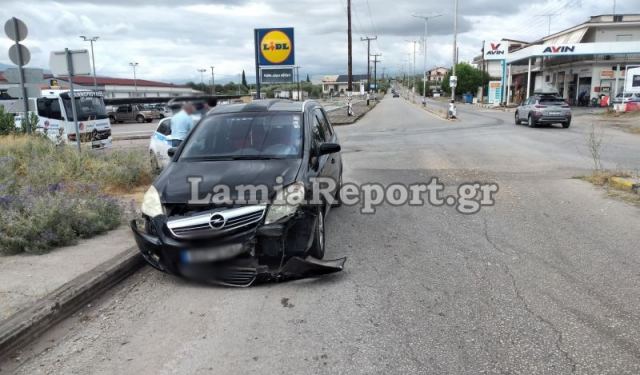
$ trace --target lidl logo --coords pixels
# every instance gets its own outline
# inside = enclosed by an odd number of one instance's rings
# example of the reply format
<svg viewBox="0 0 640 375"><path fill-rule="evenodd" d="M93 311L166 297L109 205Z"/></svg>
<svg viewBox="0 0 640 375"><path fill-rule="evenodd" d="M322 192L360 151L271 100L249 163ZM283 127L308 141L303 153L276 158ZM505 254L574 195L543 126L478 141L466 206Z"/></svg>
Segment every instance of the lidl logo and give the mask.
<svg viewBox="0 0 640 375"><path fill-rule="evenodd" d="M285 28L283 29L260 29L256 30L257 34L257 48L259 52L260 61L260 65L294 65L293 28Z"/></svg>

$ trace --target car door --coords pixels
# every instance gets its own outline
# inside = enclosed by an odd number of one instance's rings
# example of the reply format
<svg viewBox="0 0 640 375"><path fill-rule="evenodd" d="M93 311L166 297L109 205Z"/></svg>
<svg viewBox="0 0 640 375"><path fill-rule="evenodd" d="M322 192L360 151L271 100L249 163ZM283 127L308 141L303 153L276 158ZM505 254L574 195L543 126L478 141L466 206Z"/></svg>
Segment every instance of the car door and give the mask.
<svg viewBox="0 0 640 375"><path fill-rule="evenodd" d="M321 144L325 142L326 137L319 118L315 113L313 109L309 113L309 130L310 140L309 163L309 177L331 177L331 170L328 162L330 155L319 155L319 149Z"/></svg>
<svg viewBox="0 0 640 375"><path fill-rule="evenodd" d="M155 148L154 152L155 152L160 165L163 169L169 163L170 159L167 153L168 149L172 147L171 130L171 118L167 118L160 121L157 129L154 135L153 140Z"/></svg>

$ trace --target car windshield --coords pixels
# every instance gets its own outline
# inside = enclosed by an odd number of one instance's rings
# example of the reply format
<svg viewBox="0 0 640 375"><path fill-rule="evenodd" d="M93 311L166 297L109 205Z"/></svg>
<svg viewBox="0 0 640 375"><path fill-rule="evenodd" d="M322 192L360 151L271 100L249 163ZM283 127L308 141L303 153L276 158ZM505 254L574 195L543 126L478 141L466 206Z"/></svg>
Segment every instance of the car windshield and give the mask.
<svg viewBox="0 0 640 375"><path fill-rule="evenodd" d="M186 143L180 157L181 160L261 159L269 159L300 158L302 149L302 118L300 114L294 113L245 113L224 114L212 116L201 122L193 131Z"/></svg>
<svg viewBox="0 0 640 375"><path fill-rule="evenodd" d="M548 105L561 105L565 104L564 100L562 98L554 97L542 97L539 99L539 103L541 104Z"/></svg>
<svg viewBox="0 0 640 375"><path fill-rule="evenodd" d="M99 119L106 119L108 116L102 97L92 97L88 96L86 97L75 97L75 105L78 116L78 121L85 121ZM70 98L66 96L63 100L68 119L73 121L73 112Z"/></svg>

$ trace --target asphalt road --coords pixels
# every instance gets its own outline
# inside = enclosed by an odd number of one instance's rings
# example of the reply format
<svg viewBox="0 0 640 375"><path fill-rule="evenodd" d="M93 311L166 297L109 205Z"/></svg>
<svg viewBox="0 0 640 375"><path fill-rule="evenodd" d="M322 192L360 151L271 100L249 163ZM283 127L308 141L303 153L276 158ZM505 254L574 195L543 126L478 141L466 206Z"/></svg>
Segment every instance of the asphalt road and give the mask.
<svg viewBox="0 0 640 375"><path fill-rule="evenodd" d="M585 142L591 125L576 120L570 129L514 126L511 113L459 107L460 121L450 122L436 118L403 100L387 98L355 125L337 129L343 143L346 181L381 183L427 181L435 175L452 191L458 183L477 181L497 182L500 186L495 205L473 215L463 215L450 207L383 205L372 215L362 215L357 207L340 207L327 219L328 257L348 256L345 272L326 278L239 289L195 285L146 268L79 313L57 326L10 363L1 364L5 372L15 370L20 374L235 374L258 373L303 374L458 374L485 373L516 374L640 374L640 210L572 176L590 173L591 163ZM603 162L610 168L637 168L640 164L640 136L604 129Z"/></svg>

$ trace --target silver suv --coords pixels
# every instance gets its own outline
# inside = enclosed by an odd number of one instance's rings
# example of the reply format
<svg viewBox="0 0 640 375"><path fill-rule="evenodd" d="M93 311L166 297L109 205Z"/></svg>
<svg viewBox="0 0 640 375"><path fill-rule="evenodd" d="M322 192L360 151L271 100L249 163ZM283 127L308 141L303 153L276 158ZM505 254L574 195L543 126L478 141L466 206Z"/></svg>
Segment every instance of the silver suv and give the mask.
<svg viewBox="0 0 640 375"><path fill-rule="evenodd" d="M521 124L524 120L529 127L535 127L539 124L549 124L558 123L562 124L563 128L569 128L572 116L571 109L564 99L556 95L546 94L538 94L530 97L524 101L521 105L517 107L515 114L515 125Z"/></svg>

